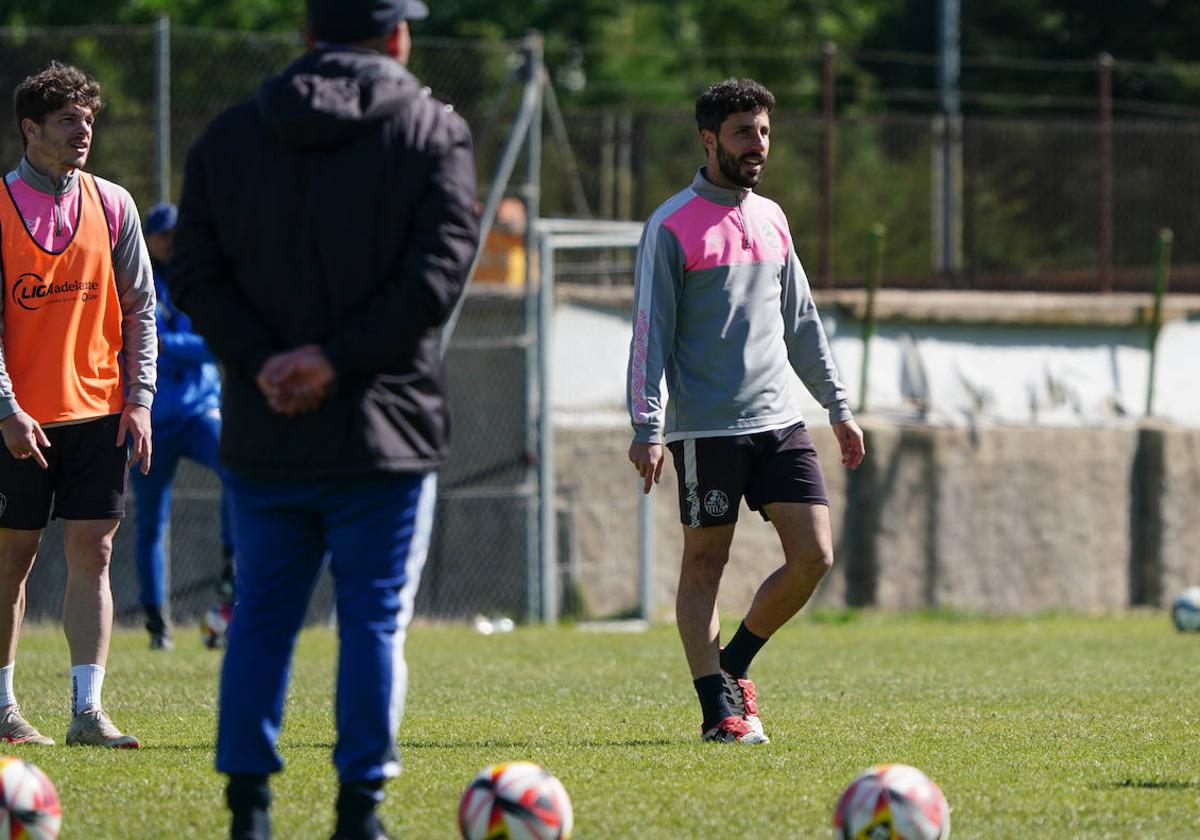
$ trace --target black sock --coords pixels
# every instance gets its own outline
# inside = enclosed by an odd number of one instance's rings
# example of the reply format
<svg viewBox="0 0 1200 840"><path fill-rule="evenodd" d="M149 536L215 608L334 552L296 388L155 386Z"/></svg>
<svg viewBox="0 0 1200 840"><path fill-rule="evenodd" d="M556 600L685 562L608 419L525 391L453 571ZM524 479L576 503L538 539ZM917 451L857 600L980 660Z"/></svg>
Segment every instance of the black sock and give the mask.
<svg viewBox="0 0 1200 840"><path fill-rule="evenodd" d="M163 633L167 627L160 607L156 606L146 606L144 609L146 616L145 628L151 633L156 635Z"/></svg>
<svg viewBox="0 0 1200 840"><path fill-rule="evenodd" d="M267 776L255 774L230 774L226 792L226 800L232 815L230 840L271 840L271 831L269 817L269 808L271 799Z"/></svg>
<svg viewBox="0 0 1200 840"><path fill-rule="evenodd" d="M383 779L367 781L345 782L340 785L336 808L337 820L335 835L338 839L355 840L373 840L383 833L376 812L376 808L383 798Z"/></svg>
<svg viewBox="0 0 1200 840"><path fill-rule="evenodd" d="M729 706L724 693L724 679L719 673L694 679L694 686L702 708L704 729L709 729L733 713Z"/></svg>
<svg viewBox="0 0 1200 840"><path fill-rule="evenodd" d="M758 636L749 631L743 621L729 643L725 646L720 655L720 662L722 669L734 677L740 679L746 677L752 660L768 640Z"/></svg>

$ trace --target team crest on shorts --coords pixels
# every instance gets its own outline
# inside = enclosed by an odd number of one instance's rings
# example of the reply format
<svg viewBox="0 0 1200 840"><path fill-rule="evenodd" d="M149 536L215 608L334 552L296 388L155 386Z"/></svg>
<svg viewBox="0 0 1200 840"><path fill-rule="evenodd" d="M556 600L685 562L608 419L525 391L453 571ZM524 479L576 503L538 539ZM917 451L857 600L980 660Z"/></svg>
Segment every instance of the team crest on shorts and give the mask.
<svg viewBox="0 0 1200 840"><path fill-rule="evenodd" d="M0 494L0 517L3 517L5 511L7 506L7 498L4 494Z"/></svg>
<svg viewBox="0 0 1200 840"><path fill-rule="evenodd" d="M709 490L704 499L704 507L707 514L713 517L720 517L725 515L729 509L729 500L726 494L719 489Z"/></svg>

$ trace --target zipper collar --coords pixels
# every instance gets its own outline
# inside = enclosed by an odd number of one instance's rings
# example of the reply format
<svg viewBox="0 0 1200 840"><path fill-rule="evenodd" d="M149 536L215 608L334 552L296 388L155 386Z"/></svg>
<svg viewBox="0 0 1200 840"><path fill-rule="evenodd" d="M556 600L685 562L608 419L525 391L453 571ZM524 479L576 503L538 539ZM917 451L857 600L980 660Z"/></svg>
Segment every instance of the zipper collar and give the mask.
<svg viewBox="0 0 1200 840"><path fill-rule="evenodd" d="M705 175L705 167L700 167L690 186L693 192L705 199L721 205L733 207L739 206L752 191L748 188L727 188L719 186L709 181Z"/></svg>
<svg viewBox="0 0 1200 840"><path fill-rule="evenodd" d="M38 170L23 156L16 170L17 176L29 186L37 191L54 197L59 198L78 188L79 178L79 170L75 169L58 179L45 174Z"/></svg>

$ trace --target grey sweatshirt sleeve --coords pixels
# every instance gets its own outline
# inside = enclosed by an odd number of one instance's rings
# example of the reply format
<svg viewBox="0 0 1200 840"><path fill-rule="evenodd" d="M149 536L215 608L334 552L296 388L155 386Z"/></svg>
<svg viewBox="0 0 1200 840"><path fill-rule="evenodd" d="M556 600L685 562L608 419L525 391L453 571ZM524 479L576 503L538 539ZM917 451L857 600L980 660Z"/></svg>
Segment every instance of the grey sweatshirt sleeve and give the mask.
<svg viewBox="0 0 1200 840"><path fill-rule="evenodd" d="M843 422L852 418L847 391L838 374L805 272L792 247L782 273L782 310L789 361L798 376L815 399L828 411L831 424Z"/></svg>
<svg viewBox="0 0 1200 840"><path fill-rule="evenodd" d="M120 190L122 203L121 224L113 251L113 261L116 285L122 313L122 350L127 402L151 408L156 387L157 338L155 317L156 303L152 265L142 233L139 215L134 202L126 191Z"/></svg>
<svg viewBox="0 0 1200 840"><path fill-rule="evenodd" d="M11 378L7 372L6 361L3 346L3 295L0 295L0 421L20 411L20 406L15 398Z"/></svg>
<svg viewBox="0 0 1200 840"><path fill-rule="evenodd" d="M672 231L652 219L643 231L635 265L633 329L627 372L627 388L628 408L634 430L634 441L644 443L662 443L667 396L662 387L665 370L675 341L677 301L682 285L684 258L682 247Z"/></svg>

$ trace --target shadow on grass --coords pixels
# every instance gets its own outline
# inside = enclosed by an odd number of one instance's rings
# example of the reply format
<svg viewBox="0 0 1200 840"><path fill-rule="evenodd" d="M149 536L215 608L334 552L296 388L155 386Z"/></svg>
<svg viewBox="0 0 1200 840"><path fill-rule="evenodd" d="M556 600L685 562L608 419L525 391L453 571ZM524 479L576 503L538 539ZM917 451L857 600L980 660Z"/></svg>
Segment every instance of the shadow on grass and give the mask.
<svg viewBox="0 0 1200 840"><path fill-rule="evenodd" d="M504 741L483 738L473 739L430 741L415 741L397 740L398 748L417 750L441 749L478 748L482 747L511 749L526 748L538 744L532 740L512 740ZM569 742L571 746L593 748L626 747L661 747L680 743L675 739L662 738L657 739L602 740L574 741ZM142 743L139 752L155 751L187 753L214 749L214 744L210 741L194 744L178 743L164 744ZM333 742L306 742L286 741L280 744L280 751L299 749L332 750L335 746Z"/></svg>
<svg viewBox="0 0 1200 840"><path fill-rule="evenodd" d="M1151 789L1174 790L1200 789L1200 782L1193 780L1127 779L1093 785L1093 789L1106 790L1134 789L1143 790Z"/></svg>
<svg viewBox="0 0 1200 840"><path fill-rule="evenodd" d="M512 749L534 747L540 743L532 740L516 741L500 741L489 739L479 739L473 740L466 739L451 741L398 741L398 746L402 749L439 749L478 748L483 747ZM678 740L662 738L658 739L599 740L564 742L564 746L599 748L620 747L658 747L678 744Z"/></svg>
<svg viewBox="0 0 1200 840"><path fill-rule="evenodd" d="M148 743L143 741L140 746L135 752L139 753L154 752L169 752L190 753L200 751L215 752L215 743L210 740L205 742L191 743ZM332 750L334 746L333 742L317 743L308 743L288 741L280 745L280 750L285 751L291 749L313 749ZM80 749L94 749L89 747Z"/></svg>

